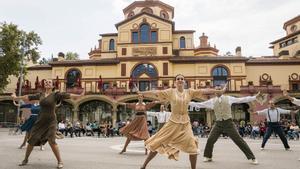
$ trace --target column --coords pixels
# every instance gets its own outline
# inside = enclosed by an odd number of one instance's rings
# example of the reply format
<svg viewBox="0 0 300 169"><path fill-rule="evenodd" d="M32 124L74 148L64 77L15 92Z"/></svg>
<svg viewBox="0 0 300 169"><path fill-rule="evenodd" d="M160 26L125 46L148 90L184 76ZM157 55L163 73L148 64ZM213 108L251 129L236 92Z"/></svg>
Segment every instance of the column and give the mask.
<svg viewBox="0 0 300 169"><path fill-rule="evenodd" d="M114 128L118 127L116 126L117 114L117 105L113 105L112 112L112 124Z"/></svg>

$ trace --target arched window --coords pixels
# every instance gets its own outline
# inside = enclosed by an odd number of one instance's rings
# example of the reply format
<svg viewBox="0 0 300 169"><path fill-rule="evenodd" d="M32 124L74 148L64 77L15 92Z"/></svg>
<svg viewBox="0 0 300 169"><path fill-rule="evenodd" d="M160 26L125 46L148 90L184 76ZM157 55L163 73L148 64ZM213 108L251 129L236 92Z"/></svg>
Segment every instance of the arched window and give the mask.
<svg viewBox="0 0 300 169"><path fill-rule="evenodd" d="M163 11L160 12L160 16L165 19L169 19L169 16L167 12L163 10Z"/></svg>
<svg viewBox="0 0 300 169"><path fill-rule="evenodd" d="M111 39L109 43L109 49L110 51L114 51L115 49L115 43L114 39Z"/></svg>
<svg viewBox="0 0 300 169"><path fill-rule="evenodd" d="M147 24L142 24L140 28L140 39L142 43L145 42L149 42L150 40L149 35L150 35L149 31L150 33L150 26Z"/></svg>
<svg viewBox="0 0 300 169"><path fill-rule="evenodd" d="M132 77L134 81L134 84L138 87L140 91L144 91L154 89L156 89L157 85L157 81L158 73L153 65L149 64L141 64L137 66L136 66L132 72L131 78ZM144 74L145 73L148 77L149 75L150 79L139 79L140 76Z"/></svg>
<svg viewBox="0 0 300 169"><path fill-rule="evenodd" d="M181 36L183 37L180 37L180 48L186 48L186 46L185 37Z"/></svg>
<svg viewBox="0 0 300 169"><path fill-rule="evenodd" d="M142 12L144 12L148 13L153 14L153 10L151 8L147 7L145 8L144 9L143 7Z"/></svg>
<svg viewBox="0 0 300 169"><path fill-rule="evenodd" d="M67 82L66 84L67 88L78 87L76 86L81 86L80 82L81 78L81 72L77 69L72 69L68 71L66 76Z"/></svg>
<svg viewBox="0 0 300 169"><path fill-rule="evenodd" d="M218 66L219 67L215 67L212 72L213 80L213 85L216 86L224 84L227 82L228 72L224 67Z"/></svg>
<svg viewBox="0 0 300 169"><path fill-rule="evenodd" d="M130 18L135 15L133 11L131 11L128 15L128 17L126 18Z"/></svg>

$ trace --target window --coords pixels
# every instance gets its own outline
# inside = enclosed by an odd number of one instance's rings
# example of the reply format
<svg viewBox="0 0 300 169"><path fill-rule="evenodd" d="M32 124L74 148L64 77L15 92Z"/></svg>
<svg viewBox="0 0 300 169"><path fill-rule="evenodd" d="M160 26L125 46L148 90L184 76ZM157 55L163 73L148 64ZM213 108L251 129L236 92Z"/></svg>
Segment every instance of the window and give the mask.
<svg viewBox="0 0 300 169"><path fill-rule="evenodd" d="M163 63L163 75L168 75L168 63Z"/></svg>
<svg viewBox="0 0 300 169"><path fill-rule="evenodd" d="M150 40L149 36L150 28L148 24L142 24L140 28L140 33L141 39L140 37L141 42L149 42Z"/></svg>
<svg viewBox="0 0 300 169"><path fill-rule="evenodd" d="M163 54L168 54L168 47L163 47Z"/></svg>
<svg viewBox="0 0 300 169"><path fill-rule="evenodd" d="M219 66L221 67L215 67L212 72L213 80L213 85L216 86L225 84L227 81L228 74L227 70L223 67Z"/></svg>
<svg viewBox="0 0 300 169"><path fill-rule="evenodd" d="M109 43L109 49L110 51L114 51L115 50L115 46L114 39L111 39Z"/></svg>
<svg viewBox="0 0 300 169"><path fill-rule="evenodd" d="M153 14L153 10L152 9L147 7L147 8L142 9L142 12Z"/></svg>
<svg viewBox="0 0 300 169"><path fill-rule="evenodd" d="M123 56L127 55L127 48L122 48L122 54Z"/></svg>
<svg viewBox="0 0 300 169"><path fill-rule="evenodd" d="M138 43L139 39L138 38L138 32L132 32L132 42L134 43Z"/></svg>
<svg viewBox="0 0 300 169"><path fill-rule="evenodd" d="M143 63L145 64L140 64L133 69L131 76L133 79L137 79L137 83L135 83L141 92L142 91L154 89L156 89L157 85L157 81L158 73L153 65L151 64ZM151 78L148 79L144 79L138 80L139 77L144 74L145 74Z"/></svg>
<svg viewBox="0 0 300 169"><path fill-rule="evenodd" d="M135 78L136 78L143 74L144 73L145 73L151 77L152 78L154 78L158 76L158 74L156 70L153 65L149 64L141 64L136 67L135 68L132 73L132 77Z"/></svg>
<svg viewBox="0 0 300 169"><path fill-rule="evenodd" d="M139 30L133 30L132 33L132 43L154 43L158 41L158 34L157 29L152 29L151 31L151 28L148 23L144 23L140 26Z"/></svg>
<svg viewBox="0 0 300 169"><path fill-rule="evenodd" d="M181 37L180 40L180 48L186 48L185 37Z"/></svg>
<svg viewBox="0 0 300 169"><path fill-rule="evenodd" d="M121 76L126 76L126 64L121 64Z"/></svg>
<svg viewBox="0 0 300 169"><path fill-rule="evenodd" d="M69 88L80 86L79 82L80 84L81 72L79 70L75 69L72 69L68 71L66 76L67 80L67 81L66 85L68 89Z"/></svg>
<svg viewBox="0 0 300 169"><path fill-rule="evenodd" d="M157 42L157 32L156 31L152 31L151 34L151 42Z"/></svg>

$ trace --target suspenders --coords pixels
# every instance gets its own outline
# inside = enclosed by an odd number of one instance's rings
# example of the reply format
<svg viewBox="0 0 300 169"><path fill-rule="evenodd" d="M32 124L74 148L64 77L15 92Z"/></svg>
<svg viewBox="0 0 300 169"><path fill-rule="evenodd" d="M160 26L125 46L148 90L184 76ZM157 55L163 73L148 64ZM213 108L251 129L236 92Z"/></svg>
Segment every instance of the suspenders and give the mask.
<svg viewBox="0 0 300 169"><path fill-rule="evenodd" d="M269 122L272 122L271 117L269 111L271 109L268 109L268 112ZM278 117L279 113L277 108L276 107L277 115L277 121L275 122L279 122L279 118Z"/></svg>

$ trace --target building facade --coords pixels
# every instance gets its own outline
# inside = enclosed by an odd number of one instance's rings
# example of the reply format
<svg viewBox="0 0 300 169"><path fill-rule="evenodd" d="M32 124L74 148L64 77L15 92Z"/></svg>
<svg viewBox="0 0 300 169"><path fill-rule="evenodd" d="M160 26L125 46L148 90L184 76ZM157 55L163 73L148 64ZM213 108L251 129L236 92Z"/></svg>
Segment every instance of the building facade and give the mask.
<svg viewBox="0 0 300 169"><path fill-rule="evenodd" d="M60 54L55 60L47 65L36 65L28 67L28 73L22 88L23 94L43 92L43 79L52 79L57 90L73 93L80 93L84 90L87 95L77 100L66 100L58 110L58 120L89 121L109 121L114 122L132 117L132 111L118 105L118 102L133 102L137 100L135 90L136 86L140 91L151 90L159 90L174 87L174 77L178 74L183 74L187 80L186 87L195 89L211 87L228 82L228 94L236 96L252 95L259 91L268 94L268 99L273 99L280 104L290 107L290 103L282 98L282 90L286 89L294 96L300 96L300 46L299 42L300 26L300 15L284 23L285 36L271 43L274 52L274 56L264 56L253 58L242 56L241 48L237 46L235 55L225 56L219 56L217 47L208 43L208 36L203 33L200 37L200 44L194 44L194 36L195 30L176 30L174 20L174 7L157 0L147 0L143 1L135 1L123 10L125 19L115 24L116 32L112 33L102 33L96 47L89 52L89 60L64 60L64 55ZM12 105L9 94L16 91L18 82L16 78L11 77L12 83L7 87L6 94L0 96L0 121L15 121L15 109ZM249 111L265 107L266 103L262 105L255 103L251 104L241 104L233 106L233 117L237 120L244 119L248 121L260 120L258 116L250 115ZM190 112L191 119L211 124L214 118L210 111L201 110L200 112ZM212 96L204 96L195 101L205 100ZM155 98L146 98L147 101L151 101ZM153 109L158 110L158 106Z"/></svg>

